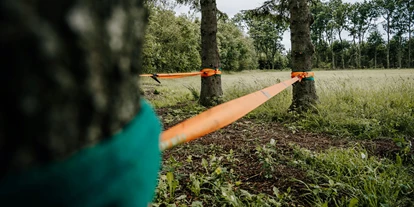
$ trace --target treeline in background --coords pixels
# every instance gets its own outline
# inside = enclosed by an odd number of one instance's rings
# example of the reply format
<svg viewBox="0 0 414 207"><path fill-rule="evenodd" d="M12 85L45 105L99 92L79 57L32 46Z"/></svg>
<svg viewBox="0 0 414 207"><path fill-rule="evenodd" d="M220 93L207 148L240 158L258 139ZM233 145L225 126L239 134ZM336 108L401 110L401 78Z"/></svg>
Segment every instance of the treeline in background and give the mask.
<svg viewBox="0 0 414 207"><path fill-rule="evenodd" d="M380 68L412 68L414 64L414 39L411 34L414 27L414 0L375 0L352 3L345 3L340 0L332 0L327 2L311 3L311 10L314 20L311 29L312 40L315 48L313 67L321 69L357 69ZM285 49L281 43L283 34L290 27L283 20L253 17L246 12L237 13L231 20L225 13L218 12L218 29L217 38L221 62L221 68L226 71L237 71L253 69L272 69L281 70L290 68L290 51ZM150 9L150 17L146 33L143 60L146 73L194 71L200 69L201 62L200 51L200 20L194 12L177 16L173 10L175 6L167 5L147 5Z"/></svg>

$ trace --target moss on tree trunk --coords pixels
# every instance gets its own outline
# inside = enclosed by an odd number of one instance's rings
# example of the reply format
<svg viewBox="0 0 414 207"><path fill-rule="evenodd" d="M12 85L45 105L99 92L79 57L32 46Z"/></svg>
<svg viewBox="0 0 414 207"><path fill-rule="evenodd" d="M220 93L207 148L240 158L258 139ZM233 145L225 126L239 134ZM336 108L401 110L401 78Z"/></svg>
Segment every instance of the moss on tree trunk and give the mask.
<svg viewBox="0 0 414 207"><path fill-rule="evenodd" d="M217 13L216 0L200 0L202 16L201 24L202 58L202 68L220 68L220 61L217 43L217 36L216 38L217 30ZM220 75L214 75L216 76L204 77L201 78L201 87L200 98L199 103L204 106L213 106L218 104L222 102L221 98L223 94Z"/></svg>
<svg viewBox="0 0 414 207"><path fill-rule="evenodd" d="M313 22L313 18L309 10L308 4L308 0L290 0L289 4L290 16L291 43L292 45L292 72L297 72L310 71L312 68L312 56L314 53L314 47L311 42L310 31L310 26ZM317 102L318 98L316 93L314 80L304 80L293 85L293 97L292 104L290 108L292 110L301 111L310 109Z"/></svg>
<svg viewBox="0 0 414 207"><path fill-rule="evenodd" d="M30 1L2 0L0 4L2 26L0 43L2 52L2 69L1 81L6 87L1 87L3 99L0 111L0 177L9 172L14 172L53 161L64 159L82 148L92 145L111 136L125 126L139 112L139 90L138 77L141 67L140 53L143 40L147 14L142 0L115 0L111 1L85 0L48 1L44 0Z"/></svg>

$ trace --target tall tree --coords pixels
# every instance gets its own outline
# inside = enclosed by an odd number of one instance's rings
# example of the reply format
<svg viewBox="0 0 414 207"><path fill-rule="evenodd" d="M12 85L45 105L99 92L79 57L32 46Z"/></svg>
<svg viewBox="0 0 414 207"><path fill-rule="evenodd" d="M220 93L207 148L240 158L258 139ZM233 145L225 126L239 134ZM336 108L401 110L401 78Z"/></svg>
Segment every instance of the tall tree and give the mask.
<svg viewBox="0 0 414 207"><path fill-rule="evenodd" d="M312 56L314 53L314 47L311 41L310 30L310 26L313 22L313 17L310 12L308 0L270 0L264 2L264 5L254 10L250 10L251 15L262 16L266 16L270 18L273 18L279 21L283 20L289 22L290 26L292 50L291 52L292 64L292 72L301 72L310 71L312 68ZM309 80L304 80L293 85L293 97L292 104L290 108L294 110L299 111L311 109L313 105L317 102L318 98L315 87L315 83L313 79Z"/></svg>
<svg viewBox="0 0 414 207"><path fill-rule="evenodd" d="M350 6L348 14L347 12L347 17L348 21L345 27L348 32L349 32L353 39L353 46L355 49L355 55L353 55L355 58L355 64L356 68L360 68L361 66L360 58L361 60L360 53L361 50L360 45L360 41L358 46L356 43L356 39L358 38L358 34L357 30L359 18L360 18L359 14L360 14L358 10L360 6L360 3L356 2L358 3L352 4Z"/></svg>
<svg viewBox="0 0 414 207"><path fill-rule="evenodd" d="M361 64L362 54L361 54L363 42L364 42L366 32L374 26L373 22L378 16L376 5L372 2L363 1L362 3L357 2L351 5L348 15L348 19L351 21L347 25L348 30L353 37L358 39L358 45L357 49L358 53L357 58L357 67L360 68Z"/></svg>
<svg viewBox="0 0 414 207"><path fill-rule="evenodd" d="M196 9L201 11L201 59L201 69L208 68L221 69L221 66L218 48L217 39L217 17L221 15L226 15L217 10L216 0L176 0L177 3L182 4L190 5L192 9ZM213 106L218 104L222 102L222 96L223 94L221 80L221 75L213 75L215 76L205 77L201 77L201 87L199 103L204 106ZM157 0L160 1L166 1L164 0Z"/></svg>
<svg viewBox="0 0 414 207"><path fill-rule="evenodd" d="M325 32L330 45L331 55L331 68L334 69L336 68L335 63L334 43L335 41L335 23L333 19L332 18L329 22L328 20L327 28Z"/></svg>
<svg viewBox="0 0 414 207"><path fill-rule="evenodd" d="M403 16L405 19L404 20L406 29L405 29L408 33L408 62L407 67L410 68L413 66L411 58L411 44L410 44L412 36L412 31L414 27L414 0L403 0L405 1L400 1L401 5L401 12Z"/></svg>
<svg viewBox="0 0 414 207"><path fill-rule="evenodd" d="M384 41L383 42L382 36L377 29L376 27L371 34L369 36L367 41L369 45L370 46L371 46L374 51L374 67L376 70L377 66L377 59L379 47L383 45Z"/></svg>
<svg viewBox="0 0 414 207"><path fill-rule="evenodd" d="M315 51L314 47L311 41L310 31L310 27L314 20L309 9L309 2L306 0L292 0L289 2L290 20L291 39L292 49L292 61L293 65L292 72L310 71L312 68L312 56ZM315 104L318 98L316 92L314 80L306 80L294 84L293 89L293 99L291 108L302 110L303 109L308 109Z"/></svg>
<svg viewBox="0 0 414 207"><path fill-rule="evenodd" d="M202 19L201 22L201 44L202 51L201 53L202 59L201 68L212 68L216 69L221 68L218 48L217 43L217 9L216 0L200 0L201 12ZM222 101L221 98L223 94L220 75L215 75L208 77L202 77L201 80L200 104L204 106L211 106L219 104Z"/></svg>
<svg viewBox="0 0 414 207"><path fill-rule="evenodd" d="M379 11L381 16L385 19L385 23L383 25L386 31L387 35L387 68L390 68L390 37L392 33L392 19L396 10L396 0L376 0L376 3L378 6Z"/></svg>
<svg viewBox="0 0 414 207"><path fill-rule="evenodd" d="M397 38L397 60L398 68L402 68L402 46L403 36L406 32L408 28L407 27L409 23L408 17L408 13L405 10L405 1L399 0L397 0L396 3L395 8L396 6L396 12L393 13L392 17L391 28L394 33L395 33L395 37Z"/></svg>
<svg viewBox="0 0 414 207"><path fill-rule="evenodd" d="M311 12L314 17L314 22L311 27L311 37L316 49L315 58L316 60L315 67L319 68L322 57L321 56L322 50L326 50L326 42L330 41L329 40L325 40L324 35L328 39L326 33L328 29L328 23L332 18L332 13L330 12L328 7L326 3L320 2L315 2L311 7Z"/></svg>
<svg viewBox="0 0 414 207"><path fill-rule="evenodd" d="M408 0L406 6L407 6L407 10L409 23L408 26L409 44L408 48L409 46L408 52L409 50L408 60L409 64L408 65L409 68L414 67L414 66L413 62L411 58L412 50L411 44L412 40L412 34L414 26L414 0Z"/></svg>
<svg viewBox="0 0 414 207"><path fill-rule="evenodd" d="M337 32L341 45L341 57L342 67L344 70L345 66L345 61L344 56L343 45L342 32L344 31L346 24L346 19L347 13L349 9L349 4L347 3L343 3L342 0L331 0L330 5L333 10L333 19L335 23L335 28Z"/></svg>

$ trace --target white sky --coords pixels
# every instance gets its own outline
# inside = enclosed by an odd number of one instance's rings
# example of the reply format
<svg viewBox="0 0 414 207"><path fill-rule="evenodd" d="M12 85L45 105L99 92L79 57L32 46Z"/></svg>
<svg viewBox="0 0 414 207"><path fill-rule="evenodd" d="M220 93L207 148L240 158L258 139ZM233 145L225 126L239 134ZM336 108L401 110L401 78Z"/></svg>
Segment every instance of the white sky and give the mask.
<svg viewBox="0 0 414 207"><path fill-rule="evenodd" d="M243 10L253 9L259 7L266 0L216 0L218 9L227 14L230 18L232 17L240 11ZM284 45L286 50L288 50L291 48L290 37L290 31L286 31L283 36L282 44ZM189 7L184 6L180 6L175 9L175 10L177 14L186 13L189 11ZM343 0L343 2L348 2L352 3L357 2L362 2L362 0ZM344 37L346 34L345 32Z"/></svg>

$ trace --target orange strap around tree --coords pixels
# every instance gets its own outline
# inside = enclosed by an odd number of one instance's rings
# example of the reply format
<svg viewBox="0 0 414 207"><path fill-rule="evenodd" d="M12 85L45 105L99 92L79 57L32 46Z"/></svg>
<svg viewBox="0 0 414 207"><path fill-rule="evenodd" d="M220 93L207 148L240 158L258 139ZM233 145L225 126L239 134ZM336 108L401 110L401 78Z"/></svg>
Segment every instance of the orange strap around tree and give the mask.
<svg viewBox="0 0 414 207"><path fill-rule="evenodd" d="M292 78L297 77L299 78L299 82L300 81L305 78L310 78L314 77L314 72L292 72L291 75Z"/></svg>
<svg viewBox="0 0 414 207"><path fill-rule="evenodd" d="M204 68L206 69L203 69L199 72L201 72L201 76L204 77L208 77L216 75L220 75L223 73L218 69Z"/></svg>
<svg viewBox="0 0 414 207"><path fill-rule="evenodd" d="M247 95L222 104L212 108L175 126L163 132L161 138L160 149L165 150L182 143L191 141L207 134L213 132L226 126L241 118L279 93L294 83L300 80L297 76L291 79Z"/></svg>

